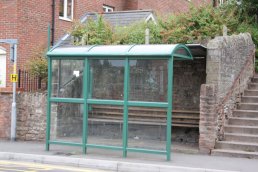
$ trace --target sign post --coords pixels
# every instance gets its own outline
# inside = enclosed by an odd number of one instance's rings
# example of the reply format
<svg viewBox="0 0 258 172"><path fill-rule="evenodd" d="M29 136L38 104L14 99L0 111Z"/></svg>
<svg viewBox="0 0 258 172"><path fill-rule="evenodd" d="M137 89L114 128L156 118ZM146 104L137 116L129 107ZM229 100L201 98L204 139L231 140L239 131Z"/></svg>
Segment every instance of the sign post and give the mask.
<svg viewBox="0 0 258 172"><path fill-rule="evenodd" d="M13 82L13 100L12 105L11 122L11 141L15 141L16 137L16 115L17 117L16 110L16 82ZM14 58L13 71L13 76L17 76L16 72L17 58L17 44L14 44L14 53L13 60ZM18 77L14 77L16 78L15 81L17 81Z"/></svg>
<svg viewBox="0 0 258 172"><path fill-rule="evenodd" d="M17 39L0 39L0 43L6 43L10 45L10 58L13 63L13 74L11 76L11 80L13 83L13 100L12 104L11 119L11 141L15 141L16 137L16 103L16 83L18 79L16 72L17 58L17 46L18 42Z"/></svg>

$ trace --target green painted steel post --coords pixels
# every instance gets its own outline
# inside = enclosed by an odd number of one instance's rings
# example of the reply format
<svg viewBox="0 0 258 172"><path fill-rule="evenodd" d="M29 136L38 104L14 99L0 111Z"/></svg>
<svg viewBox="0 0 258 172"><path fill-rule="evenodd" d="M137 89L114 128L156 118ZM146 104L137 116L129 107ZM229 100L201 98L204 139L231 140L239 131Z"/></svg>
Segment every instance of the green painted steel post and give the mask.
<svg viewBox="0 0 258 172"><path fill-rule="evenodd" d="M49 57L48 60L48 87L47 104L47 121L46 138L46 150L49 151L49 147L50 133L51 117L51 104L50 100L52 89L52 61Z"/></svg>
<svg viewBox="0 0 258 172"><path fill-rule="evenodd" d="M88 87L90 83L89 82L89 61L87 57L84 61L84 68L83 85L83 94L84 102L83 120L83 153L86 154L87 150L87 146L88 130L88 105L87 101L88 97Z"/></svg>
<svg viewBox="0 0 258 172"><path fill-rule="evenodd" d="M166 148L167 156L167 160L169 161L171 157L171 130L172 116L172 112L173 88L173 63L174 59L172 56L170 59L169 57L168 70L168 88L167 99L168 103L167 114L167 130L166 134L167 134Z"/></svg>
<svg viewBox="0 0 258 172"><path fill-rule="evenodd" d="M88 68L89 72L89 93L88 98L91 99L92 98L93 84L93 71L91 70L94 70L90 68L90 63L88 66L89 70ZM93 106L89 105L89 111L92 111L92 107Z"/></svg>
<svg viewBox="0 0 258 172"><path fill-rule="evenodd" d="M128 139L128 101L129 85L129 71L130 73L129 64L129 59L128 56L125 60L124 78L124 101L123 122L123 157L127 157L127 153Z"/></svg>
<svg viewBox="0 0 258 172"><path fill-rule="evenodd" d="M47 47L48 52L50 50L51 42L51 37L50 39L51 35L51 28L49 23L48 26L48 40L47 44L48 42Z"/></svg>
<svg viewBox="0 0 258 172"><path fill-rule="evenodd" d="M57 90L58 88L57 93L57 97L61 96L60 95L61 86L62 80L61 74L62 70L61 72L62 68L61 69L62 64L61 66L62 61L61 58L58 62L58 83Z"/></svg>

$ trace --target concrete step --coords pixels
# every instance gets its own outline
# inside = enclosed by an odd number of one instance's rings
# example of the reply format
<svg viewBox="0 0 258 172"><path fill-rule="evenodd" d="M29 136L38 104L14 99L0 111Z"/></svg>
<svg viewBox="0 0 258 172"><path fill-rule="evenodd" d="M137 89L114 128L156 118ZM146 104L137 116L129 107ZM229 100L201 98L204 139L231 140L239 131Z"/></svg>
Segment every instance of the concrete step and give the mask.
<svg viewBox="0 0 258 172"><path fill-rule="evenodd" d="M253 77L252 79L251 77L251 82L254 83L258 83L258 77Z"/></svg>
<svg viewBox="0 0 258 172"><path fill-rule="evenodd" d="M258 143L258 132L256 135L239 133L223 133L225 134L224 137L225 135L225 140L229 141L244 142L254 143Z"/></svg>
<svg viewBox="0 0 258 172"><path fill-rule="evenodd" d="M219 149L214 149L213 151L212 149L211 155L217 156L221 156L236 157L247 158L254 159L258 159L258 152L250 152L235 150Z"/></svg>
<svg viewBox="0 0 258 172"><path fill-rule="evenodd" d="M244 91L244 96L258 96L258 90L248 90L250 89Z"/></svg>
<svg viewBox="0 0 258 172"><path fill-rule="evenodd" d="M243 110L258 110L258 103L240 103L238 107L238 109Z"/></svg>
<svg viewBox="0 0 258 172"><path fill-rule="evenodd" d="M243 96L241 99L241 103L258 103L258 95L257 97L255 96Z"/></svg>
<svg viewBox="0 0 258 172"><path fill-rule="evenodd" d="M250 126L257 126L258 128L258 115L257 118L251 118L235 117L231 117L228 122L229 125L235 125Z"/></svg>
<svg viewBox="0 0 258 172"><path fill-rule="evenodd" d="M256 126L248 126L232 125L225 125L224 128L225 133L236 133L251 134L257 134L258 132L258 127Z"/></svg>
<svg viewBox="0 0 258 172"><path fill-rule="evenodd" d="M251 118L258 118L258 111L250 110L234 110L233 112L233 116L236 117Z"/></svg>
<svg viewBox="0 0 258 172"><path fill-rule="evenodd" d="M248 83L248 89L251 90L258 90L258 83L256 83L250 82L252 83Z"/></svg>
<svg viewBox="0 0 258 172"><path fill-rule="evenodd" d="M216 142L215 148L218 149L222 149L237 150L249 152L257 152L258 154L258 143L241 142L229 141L220 141Z"/></svg>

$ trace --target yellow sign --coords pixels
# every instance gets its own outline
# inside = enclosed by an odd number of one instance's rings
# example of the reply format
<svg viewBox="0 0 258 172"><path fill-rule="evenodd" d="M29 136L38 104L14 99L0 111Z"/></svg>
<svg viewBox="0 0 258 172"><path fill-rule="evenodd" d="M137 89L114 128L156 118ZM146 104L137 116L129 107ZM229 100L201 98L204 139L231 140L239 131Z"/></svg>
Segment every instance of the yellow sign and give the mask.
<svg viewBox="0 0 258 172"><path fill-rule="evenodd" d="M18 82L18 75L16 74L11 74L11 82Z"/></svg>

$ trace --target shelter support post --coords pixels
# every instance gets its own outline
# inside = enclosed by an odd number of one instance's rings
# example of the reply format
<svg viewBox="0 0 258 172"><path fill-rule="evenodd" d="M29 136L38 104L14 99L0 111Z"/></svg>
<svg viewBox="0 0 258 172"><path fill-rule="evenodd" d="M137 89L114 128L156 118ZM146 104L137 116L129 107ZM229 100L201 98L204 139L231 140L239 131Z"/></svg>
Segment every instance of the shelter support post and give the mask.
<svg viewBox="0 0 258 172"><path fill-rule="evenodd" d="M127 155L128 138L128 100L129 84L129 74L130 72L129 59L130 58L126 57L125 61L124 84L124 100L123 123L123 157L126 157Z"/></svg>
<svg viewBox="0 0 258 172"><path fill-rule="evenodd" d="M167 114L167 130L166 134L167 134L166 146L167 160L169 161L171 157L171 130L172 114L172 110L173 88L173 63L174 59L172 56L170 59L169 57L168 68L168 88L167 99L168 103Z"/></svg>
<svg viewBox="0 0 258 172"><path fill-rule="evenodd" d="M88 89L89 91L88 90L89 93L87 97L87 98L91 99L92 98L93 84L93 69L91 68L89 62L88 65L88 69L89 73L88 77L89 77L88 82L89 84ZM92 110L92 106L90 105L88 105L88 110L91 111Z"/></svg>
<svg viewBox="0 0 258 172"><path fill-rule="evenodd" d="M88 89L90 82L90 67L88 58L85 58L84 62L84 66L83 87L83 93L84 101L83 108L84 106L83 115L83 141L82 139L83 145L83 152L85 155L87 151L87 147L88 129L88 111L89 107L87 101L88 96L89 92L88 93L89 89Z"/></svg>
<svg viewBox="0 0 258 172"><path fill-rule="evenodd" d="M52 89L52 61L49 57L48 59L48 87L47 104L47 122L46 139L46 150L49 151L49 147L50 143L49 144L50 138L50 133L51 117L51 103L50 101Z"/></svg>

